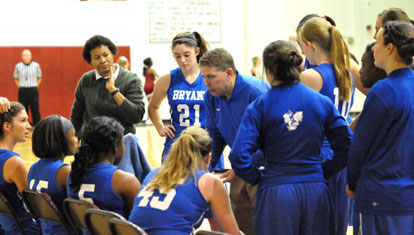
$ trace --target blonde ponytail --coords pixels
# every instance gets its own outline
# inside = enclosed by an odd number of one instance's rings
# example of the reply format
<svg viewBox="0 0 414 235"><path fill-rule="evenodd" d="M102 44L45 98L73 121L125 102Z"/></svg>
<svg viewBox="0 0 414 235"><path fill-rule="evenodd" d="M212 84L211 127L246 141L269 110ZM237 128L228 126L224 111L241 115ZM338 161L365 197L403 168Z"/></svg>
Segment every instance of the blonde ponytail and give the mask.
<svg viewBox="0 0 414 235"><path fill-rule="evenodd" d="M298 34L302 41L315 43L326 52L329 57L331 58L333 66L337 84L339 88L339 99L345 101L349 101L353 91L352 84L352 80L350 70L350 56L348 48L341 34L338 29L330 24L325 20L321 18L311 18L299 29Z"/></svg>
<svg viewBox="0 0 414 235"><path fill-rule="evenodd" d="M351 74L350 71L350 56L348 48L341 34L337 28L332 25L329 30L331 37L331 44L330 53L337 82L339 89L339 99L345 101L349 101L353 91Z"/></svg>
<svg viewBox="0 0 414 235"><path fill-rule="evenodd" d="M183 131L177 139L172 145L170 152L164 164L160 168L151 181L147 186L149 190L153 190L158 189L167 192L182 180L186 180L192 174L195 182L197 182L195 173L197 169L203 169L207 170L207 166L204 161L204 156L211 152L212 145L212 141L208 134L208 132L200 127L192 126Z"/></svg>

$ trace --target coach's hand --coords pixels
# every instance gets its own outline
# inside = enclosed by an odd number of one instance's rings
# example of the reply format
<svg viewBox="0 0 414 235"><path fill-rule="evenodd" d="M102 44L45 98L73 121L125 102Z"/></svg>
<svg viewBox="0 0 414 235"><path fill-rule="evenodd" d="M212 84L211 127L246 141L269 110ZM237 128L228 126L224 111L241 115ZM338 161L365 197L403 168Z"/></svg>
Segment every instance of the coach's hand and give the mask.
<svg viewBox="0 0 414 235"><path fill-rule="evenodd" d="M233 181L233 178L234 180L236 176L233 170L231 169L221 175L220 178L223 182L224 183Z"/></svg>

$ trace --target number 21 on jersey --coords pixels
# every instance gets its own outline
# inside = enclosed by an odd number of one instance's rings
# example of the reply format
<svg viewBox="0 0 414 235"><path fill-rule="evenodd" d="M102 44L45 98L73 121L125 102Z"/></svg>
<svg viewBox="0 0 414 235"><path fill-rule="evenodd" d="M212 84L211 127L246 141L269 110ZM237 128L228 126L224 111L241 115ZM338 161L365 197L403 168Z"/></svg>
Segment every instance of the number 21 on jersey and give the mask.
<svg viewBox="0 0 414 235"><path fill-rule="evenodd" d="M179 125L183 127L188 127L191 125L190 122L190 107L186 104L181 104L177 105L177 111L180 113L179 118ZM193 104L194 112L194 126L201 126L200 121L200 106L199 104L195 104L194 106Z"/></svg>

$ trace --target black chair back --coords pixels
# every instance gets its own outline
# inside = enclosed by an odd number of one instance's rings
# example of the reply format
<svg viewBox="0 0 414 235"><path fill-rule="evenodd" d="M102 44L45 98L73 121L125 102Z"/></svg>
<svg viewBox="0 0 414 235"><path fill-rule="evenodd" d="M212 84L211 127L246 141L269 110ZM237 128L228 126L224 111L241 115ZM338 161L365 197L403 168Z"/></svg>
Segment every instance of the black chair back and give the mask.
<svg viewBox="0 0 414 235"><path fill-rule="evenodd" d="M63 205L65 213L69 221L73 228L78 234L82 234L82 230L87 230L87 227L85 219L85 214L88 209L92 208L96 208L96 206L86 201L70 198L66 198L64 201Z"/></svg>
<svg viewBox="0 0 414 235"><path fill-rule="evenodd" d="M195 234L196 235L230 235L227 233L220 232L214 231L202 230L198 230Z"/></svg>
<svg viewBox="0 0 414 235"><path fill-rule="evenodd" d="M113 218L108 222L110 222L111 232L112 230L112 235L121 235L125 234L132 235L146 235L147 233L141 228L137 225L128 221L119 219L117 218Z"/></svg>
<svg viewBox="0 0 414 235"><path fill-rule="evenodd" d="M36 190L25 189L22 193L23 199L28 209L36 220L39 221L40 219L60 224L64 229L67 234L70 235L70 231L66 224L65 225L64 219L49 195L47 193L35 191Z"/></svg>
<svg viewBox="0 0 414 235"><path fill-rule="evenodd" d="M3 214L10 216L15 222L17 226L22 234L26 234L21 223L20 222L17 218L16 214L14 211L14 210L8 200L4 195L3 192L0 191L0 213Z"/></svg>
<svg viewBox="0 0 414 235"><path fill-rule="evenodd" d="M85 218L87 227L90 234L109 235L111 235L110 220L113 218L117 218L123 220L125 220L125 218L117 213L105 210L89 209L86 211Z"/></svg>

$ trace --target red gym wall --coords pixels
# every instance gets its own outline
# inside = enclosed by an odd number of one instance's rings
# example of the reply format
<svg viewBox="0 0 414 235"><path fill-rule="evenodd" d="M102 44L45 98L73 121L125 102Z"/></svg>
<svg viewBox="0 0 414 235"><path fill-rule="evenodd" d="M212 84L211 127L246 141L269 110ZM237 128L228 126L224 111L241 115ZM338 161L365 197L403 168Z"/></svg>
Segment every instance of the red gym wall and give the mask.
<svg viewBox="0 0 414 235"><path fill-rule="evenodd" d="M25 49L29 49L32 53L32 60L39 63L43 74L43 80L39 87L39 101L41 117L43 118L52 114L59 114L70 119L71 107L73 102L75 89L78 81L84 73L94 68L82 59L82 47L78 47L0 47L0 55L2 55L0 62L0 96L6 97L11 101L17 101L17 97L18 89L15 83L13 75L15 66L21 59L21 52ZM117 55L115 61L117 60L118 56L123 55L130 59L130 50L129 46L119 46Z"/></svg>

